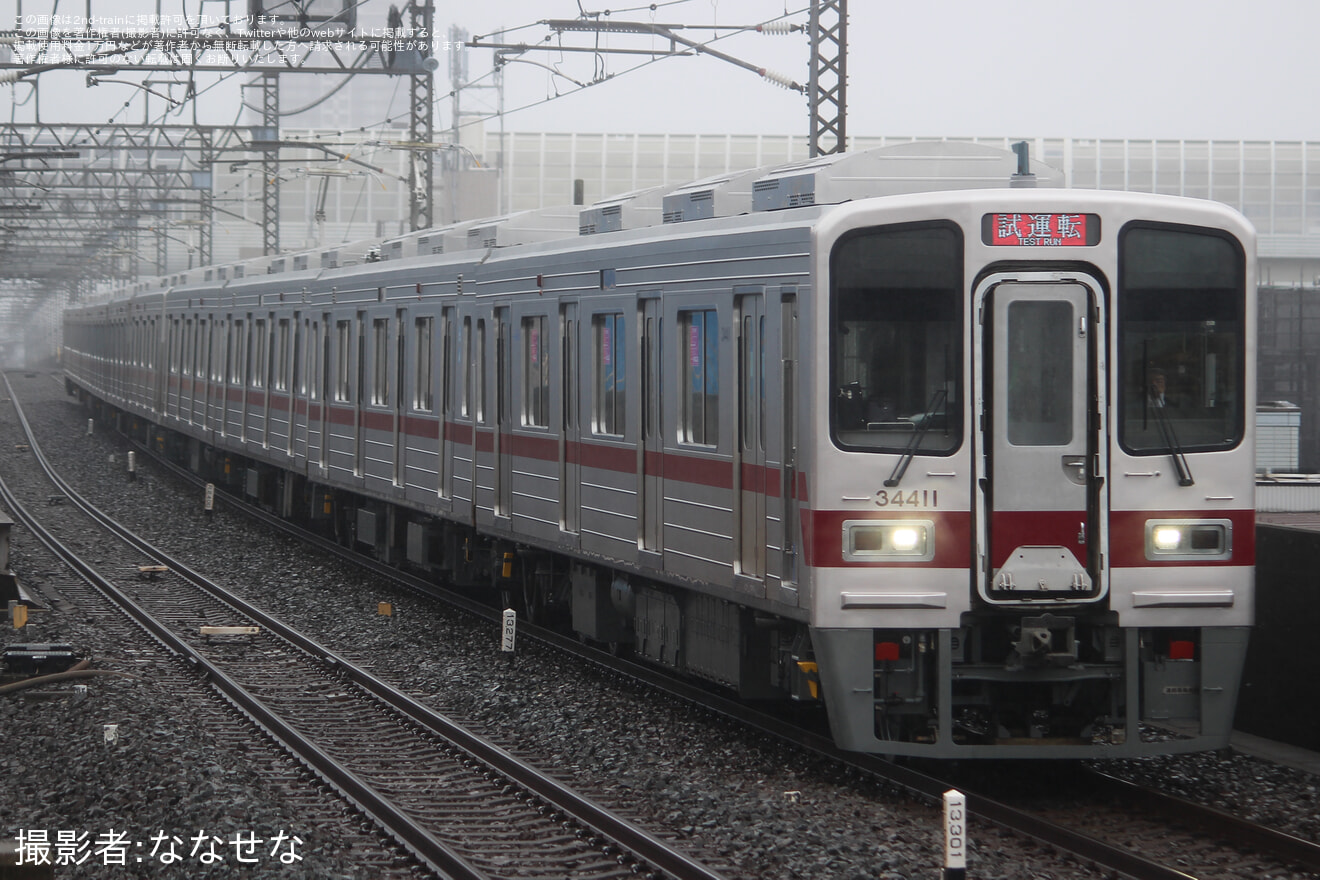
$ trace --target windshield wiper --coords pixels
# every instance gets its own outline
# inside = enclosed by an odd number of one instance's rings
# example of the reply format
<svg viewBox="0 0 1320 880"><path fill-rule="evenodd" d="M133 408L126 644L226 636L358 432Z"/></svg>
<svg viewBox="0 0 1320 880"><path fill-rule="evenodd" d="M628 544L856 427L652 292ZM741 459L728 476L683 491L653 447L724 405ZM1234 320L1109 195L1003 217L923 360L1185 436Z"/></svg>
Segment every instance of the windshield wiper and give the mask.
<svg viewBox="0 0 1320 880"><path fill-rule="evenodd" d="M885 487L892 488L898 486L913 458L915 451L920 445L934 420L937 406L942 406L947 400L947 388L941 388L935 391L924 413L922 423L913 434L893 472L884 482Z"/></svg>
<svg viewBox="0 0 1320 880"><path fill-rule="evenodd" d="M1175 430L1164 406L1157 403L1152 405L1148 402L1147 406L1154 409L1156 414L1156 421L1165 445L1170 454L1176 473L1179 486L1192 486L1194 482L1188 463L1177 439Z"/></svg>

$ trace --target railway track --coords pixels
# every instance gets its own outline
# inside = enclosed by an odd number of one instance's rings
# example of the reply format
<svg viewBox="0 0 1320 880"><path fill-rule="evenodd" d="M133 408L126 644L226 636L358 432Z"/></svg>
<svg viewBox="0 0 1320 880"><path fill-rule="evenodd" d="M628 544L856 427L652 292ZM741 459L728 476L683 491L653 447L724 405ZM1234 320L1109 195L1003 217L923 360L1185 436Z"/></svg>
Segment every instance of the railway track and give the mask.
<svg viewBox="0 0 1320 880"><path fill-rule="evenodd" d="M1064 811L1052 809L1047 816L1027 805L1013 806L993 796L969 790L968 804L975 824L993 824L1032 838L1083 863L1094 865L1109 875L1138 878L1163 878L1259 876L1289 877L1289 865L1302 872L1314 872L1320 863L1315 846L1221 814L1215 827L1200 825L1187 805L1172 801L1140 830L1112 822L1108 829L1082 828L1061 821ZM536 638L585 657L612 672L657 686L715 712L730 716L776 739L791 741L933 802L951 785L949 779L919 773L911 768L835 750L827 739L718 697L701 688L688 686L645 666L583 650L574 639L523 624L518 637ZM1152 854L1171 823L1190 828L1188 839L1196 843L1164 859ZM377 572L433 594L444 590L344 551L344 556ZM460 603L471 612L494 619L496 611L449 594L448 600ZM1120 817L1135 811L1133 795L1122 795L1111 815ZM283 521L243 508L273 527L285 527ZM1230 845L1213 849L1200 847L1203 841L1227 840ZM1139 795L1144 801L1164 797L1161 793L1148 791ZM320 550L338 552L343 549L322 541ZM1080 816L1093 811L1089 800L1083 799ZM178 473L195 480L186 470Z"/></svg>
<svg viewBox="0 0 1320 880"><path fill-rule="evenodd" d="M47 530L25 502L4 485L0 496L15 518L169 652L220 692L229 703L438 875L449 878L630 877L635 874L713 880L720 875L665 842L586 799L496 745L477 736L151 546L85 501L52 471L29 430L32 453L67 504L95 521L129 549L117 550L99 541L94 562ZM27 429L18 400L14 410Z"/></svg>
<svg viewBox="0 0 1320 880"><path fill-rule="evenodd" d="M1049 812L996 797L991 790L966 792L972 820L986 822L1026 836L1084 862L1135 880L1184 880L1202 877L1262 876L1272 870L1286 876L1289 868L1320 874L1320 845L1147 787L1135 785L1093 770L1079 790L1095 796L1082 804ZM940 774L927 773L883 759L838 750L826 736L774 715L763 713L698 685L687 684L659 670L596 650L551 629L520 623L519 638L535 638L588 662L736 721L764 735L793 744L899 788L931 804L940 804L944 792L959 784ZM495 623L499 610L354 553L336 543L298 529L282 519L227 496L217 496L272 529L276 529L430 597L439 598ZM158 458L157 463L200 487L203 482L182 467ZM1176 849L1167 863L1142 851L1141 842L1149 849ZM1169 848L1169 826L1187 827L1186 836ZM1095 821L1099 799L1108 803L1105 821ZM1197 858L1208 873L1199 874L1188 857ZM1131 818L1134 813L1148 818L1142 828ZM1250 868L1251 874L1231 873Z"/></svg>

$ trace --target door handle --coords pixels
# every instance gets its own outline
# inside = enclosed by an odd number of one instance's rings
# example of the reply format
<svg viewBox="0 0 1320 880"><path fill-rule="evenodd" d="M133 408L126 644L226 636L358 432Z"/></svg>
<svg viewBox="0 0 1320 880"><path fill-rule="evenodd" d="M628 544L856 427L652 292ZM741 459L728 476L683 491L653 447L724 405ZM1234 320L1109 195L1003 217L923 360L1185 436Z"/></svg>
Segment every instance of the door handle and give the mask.
<svg viewBox="0 0 1320 880"><path fill-rule="evenodd" d="M1087 455L1062 455L1061 460L1061 466L1068 479L1079 485L1085 485L1087 481Z"/></svg>

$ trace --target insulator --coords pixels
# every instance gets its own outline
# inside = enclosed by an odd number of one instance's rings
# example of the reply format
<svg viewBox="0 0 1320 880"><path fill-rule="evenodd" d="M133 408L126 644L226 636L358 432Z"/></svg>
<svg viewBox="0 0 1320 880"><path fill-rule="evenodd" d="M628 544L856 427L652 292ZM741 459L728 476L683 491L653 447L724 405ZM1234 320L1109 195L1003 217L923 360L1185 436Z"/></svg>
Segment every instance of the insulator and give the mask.
<svg viewBox="0 0 1320 880"><path fill-rule="evenodd" d="M786 35L801 28L786 21L774 21L758 25L756 30L765 35Z"/></svg>
<svg viewBox="0 0 1320 880"><path fill-rule="evenodd" d="M793 91L801 91L803 88L789 77L785 75L769 70L765 70L761 72L763 77L778 86Z"/></svg>

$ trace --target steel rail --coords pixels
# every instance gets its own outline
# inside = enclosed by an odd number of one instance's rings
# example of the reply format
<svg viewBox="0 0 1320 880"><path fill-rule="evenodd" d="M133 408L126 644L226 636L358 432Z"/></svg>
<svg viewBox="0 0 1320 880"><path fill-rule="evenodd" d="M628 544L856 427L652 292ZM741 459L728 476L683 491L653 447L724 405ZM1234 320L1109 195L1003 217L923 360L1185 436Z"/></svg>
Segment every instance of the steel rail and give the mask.
<svg viewBox="0 0 1320 880"><path fill-rule="evenodd" d="M602 652L586 648L573 638L542 627L519 622L519 638L537 638L600 667L709 710L744 725L758 733L785 742L839 762L900 789L926 803L939 806L950 782L877 756L839 750L830 739L691 682L680 680L656 667L619 658L601 656ZM1196 880L1191 875L1062 826L978 793L966 793L969 815L1015 833L1023 835L1134 880ZM361 567L423 593L450 602L482 619L499 620L500 611L361 555L297 527L276 516L219 491L216 497L245 515ZM154 454L147 446L130 441L156 462L197 486L205 483L197 475Z"/></svg>
<svg viewBox="0 0 1320 880"><path fill-rule="evenodd" d="M5 385L40 465L72 502L150 558L156 559L193 585L257 621L262 626L349 679L426 730L431 731L580 824L621 847L638 860L681 880L723 880L722 876L639 827L586 798L498 746L483 739L271 615L220 588L201 575L113 521L56 475L38 445L6 376ZM149 622L143 626L191 665L204 670L208 677L233 689L242 698L241 709L249 700L272 719L272 723L299 742L299 733L263 708L259 702L124 596L124 600ZM419 826L421 852L414 852L427 863L442 866L451 858L455 867L475 872L467 875L456 870L452 877L486 877ZM318 762L328 762L361 788L364 802L413 822L345 768L317 749L314 756ZM406 830L405 836L396 838L411 850L413 833ZM436 846L443 848L438 860L429 855Z"/></svg>
<svg viewBox="0 0 1320 880"><path fill-rule="evenodd" d="M1143 807L1170 819L1187 824L1194 824L1211 833L1220 835L1236 844L1250 845L1257 850L1311 872L1320 873L1320 845L1273 828L1244 820L1227 812L1124 780L1095 768L1088 768L1096 782L1127 800L1139 802Z"/></svg>
<svg viewBox="0 0 1320 880"><path fill-rule="evenodd" d="M328 754L305 739L290 725L268 709L263 703L162 624L59 539L22 505L4 480L0 478L0 497L16 518L55 555L114 604L173 656L188 666L251 721L376 822L432 870L451 880L489 880L488 875L478 870ZM85 513L103 522L109 519L59 478L43 455L6 375L5 385L19 421L29 439L31 451L49 478ZM115 524L113 530L123 540L174 568L172 559L146 550L150 545Z"/></svg>

